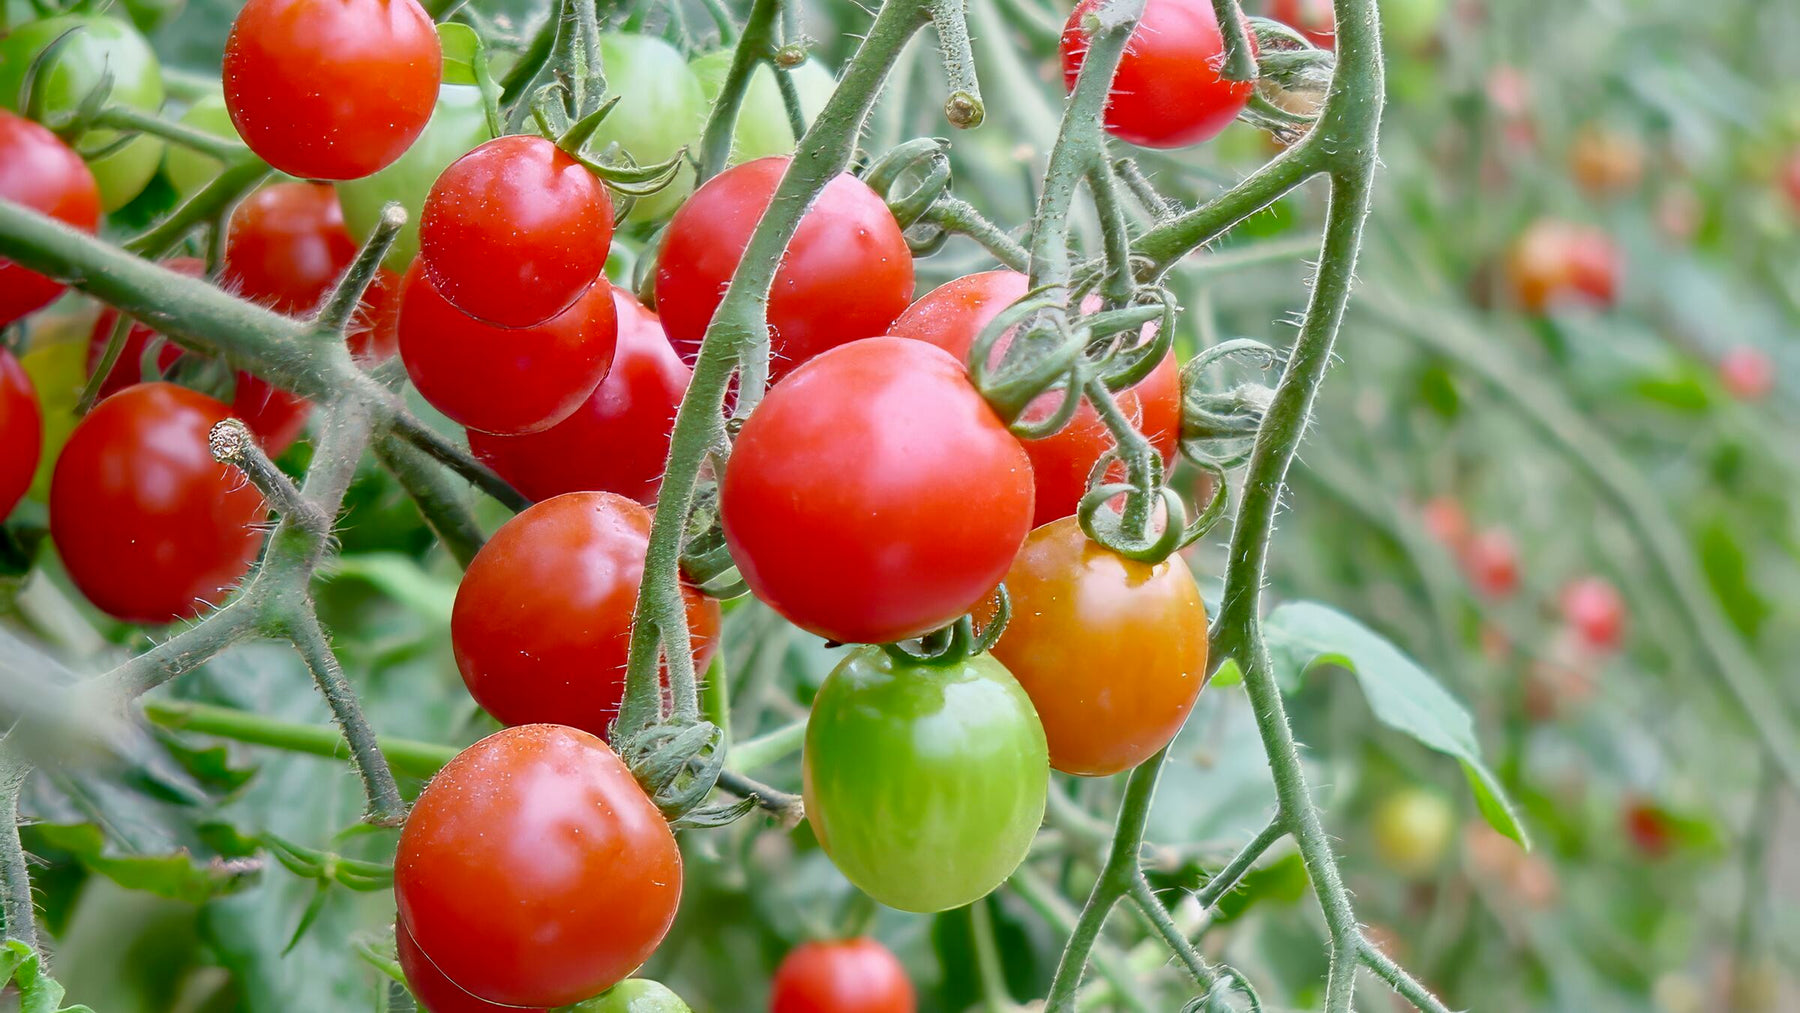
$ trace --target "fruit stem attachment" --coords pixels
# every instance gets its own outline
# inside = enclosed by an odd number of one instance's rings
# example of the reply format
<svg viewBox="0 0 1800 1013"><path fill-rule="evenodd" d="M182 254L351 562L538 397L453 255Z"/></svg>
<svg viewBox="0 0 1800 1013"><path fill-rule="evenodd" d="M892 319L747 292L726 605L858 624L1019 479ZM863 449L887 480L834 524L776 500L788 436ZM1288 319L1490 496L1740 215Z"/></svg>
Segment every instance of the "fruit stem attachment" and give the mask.
<svg viewBox="0 0 1800 1013"><path fill-rule="evenodd" d="M1256 80L1258 75L1257 61L1251 50L1244 24L1242 12L1238 0L1211 0L1224 48L1224 60L1219 73L1225 80L1243 82Z"/></svg>

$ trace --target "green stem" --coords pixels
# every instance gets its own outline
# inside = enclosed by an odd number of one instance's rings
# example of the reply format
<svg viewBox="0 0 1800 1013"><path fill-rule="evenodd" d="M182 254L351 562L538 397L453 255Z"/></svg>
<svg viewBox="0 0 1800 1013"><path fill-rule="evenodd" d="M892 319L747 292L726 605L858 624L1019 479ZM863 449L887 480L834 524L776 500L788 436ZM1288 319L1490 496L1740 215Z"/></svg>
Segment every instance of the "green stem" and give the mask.
<svg viewBox="0 0 1800 1013"><path fill-rule="evenodd" d="M1015 871L1007 883L1023 900L1056 929L1073 934L1080 931L1078 916L1055 888L1027 864ZM1090 941L1089 947L1094 962L1105 981L1110 986L1118 1004L1140 1013L1150 1013L1128 964L1121 955L1103 941ZM1044 1013L1068 1013L1075 1005L1071 1002L1065 1002L1060 1006L1047 1003Z"/></svg>
<svg viewBox="0 0 1800 1013"><path fill-rule="evenodd" d="M193 228L203 223L217 221L244 196L261 183L271 170L260 159L248 158L229 164L211 181L155 226L123 244L123 249L149 259L158 259L173 250Z"/></svg>
<svg viewBox="0 0 1800 1013"><path fill-rule="evenodd" d="M19 940L36 949L38 942L28 860L20 839L19 797L31 767L16 755L15 746L6 739L0 739L0 886L5 890L0 899L0 914L4 919L4 937Z"/></svg>
<svg viewBox="0 0 1800 1013"><path fill-rule="evenodd" d="M388 426L394 436L422 452L462 477L475 487L515 513L532 506L532 501L514 488L494 471L409 412L400 411L393 415Z"/></svg>
<svg viewBox="0 0 1800 1013"><path fill-rule="evenodd" d="M967 202L946 194L933 202L919 220L923 223L969 237L987 250L1006 267L1023 273L1030 266L1030 254L1019 242Z"/></svg>
<svg viewBox="0 0 1800 1013"><path fill-rule="evenodd" d="M1186 968L1195 981L1210 993L1219 985L1219 976L1206 962L1157 898L1142 872L1134 870L1129 890L1129 895L1149 926L1164 942Z"/></svg>
<svg viewBox="0 0 1800 1013"><path fill-rule="evenodd" d="M804 744L807 722L804 718L760 736L737 743L732 747L727 764L730 769L748 773L770 765L800 750Z"/></svg>
<svg viewBox="0 0 1800 1013"><path fill-rule="evenodd" d="M1203 911L1208 911L1217 904L1224 895L1230 892L1263 854L1287 833L1286 824L1278 812L1257 836L1249 842L1217 873L1212 876L1203 888L1196 893L1195 898Z"/></svg>
<svg viewBox="0 0 1800 1013"><path fill-rule="evenodd" d="M1451 1013L1447 1006L1401 967L1364 937L1358 936L1358 954L1362 964L1391 986L1396 993L1426 1013Z"/></svg>
<svg viewBox="0 0 1800 1013"><path fill-rule="evenodd" d="M1288 149L1225 192L1199 206L1154 227L1134 242L1134 254L1148 261L1148 266L1139 268L1139 280L1152 280L1159 277L1184 256L1223 234L1281 197L1319 170L1321 152L1315 145L1303 144Z"/></svg>
<svg viewBox="0 0 1800 1013"><path fill-rule="evenodd" d="M658 662L664 660L678 718L697 716L697 700L684 607L678 580L682 530L692 506L699 469L714 446L728 383L743 349L767 334L766 306L776 267L804 212L829 181L847 167L875 97L904 44L928 19L919 0L890 0L880 8L866 38L846 68L840 84L801 143L746 248L725 295L701 343L690 387L677 413L657 511L652 527L631 639L626 689L617 727L628 732L654 724L661 715Z"/></svg>
<svg viewBox="0 0 1800 1013"><path fill-rule="evenodd" d="M405 820L406 808L372 729L369 725L315 614L308 608L290 619L286 630L313 675L319 690L333 713L342 736L348 745L352 763L363 782L370 806L366 819L377 826L398 826Z"/></svg>
<svg viewBox="0 0 1800 1013"><path fill-rule="evenodd" d="M419 510L424 520L459 564L466 569L484 543L485 537L473 515L441 470L431 467L425 453L390 433L375 441L374 450L377 457L395 476Z"/></svg>
<svg viewBox="0 0 1800 1013"><path fill-rule="evenodd" d="M1009 992L1005 978L1003 958L996 940L992 916L987 898L983 898L969 905L970 928L986 1013L1008 1013L1018 1008Z"/></svg>
<svg viewBox="0 0 1800 1013"><path fill-rule="evenodd" d="M733 58L708 119L701 143L697 183L704 183L723 169L729 157L736 124L743 100L757 66L771 61L777 46L779 0L753 0L744 28L735 45Z"/></svg>
<svg viewBox="0 0 1800 1013"><path fill-rule="evenodd" d="M1118 901L1126 895L1139 871L1138 855L1155 790L1167 751L1166 747L1134 769L1129 776L1107 859L1072 930L1058 963L1046 1001L1046 1013L1063 1013L1073 1007L1076 990L1107 916Z"/></svg>
<svg viewBox="0 0 1800 1013"><path fill-rule="evenodd" d="M1211 0L1225 50L1225 59L1220 69L1220 76L1229 81L1255 81L1258 75L1256 56L1251 50L1238 0Z"/></svg>
<svg viewBox="0 0 1800 1013"><path fill-rule="evenodd" d="M950 92L945 104L945 117L952 125L960 129L973 129L986 117L967 24L966 0L931 0L931 15L939 40L941 57Z"/></svg>
<svg viewBox="0 0 1800 1013"><path fill-rule="evenodd" d="M261 163L242 142L208 133L182 123L165 120L156 114L121 105L109 105L94 118L94 125L144 133L180 145L228 164L247 159Z"/></svg>
<svg viewBox="0 0 1800 1013"><path fill-rule="evenodd" d="M157 726L311 755L348 760L353 756L350 747L339 728L289 721L228 707L174 700L154 699L144 701L140 707L146 719ZM392 770L407 777L424 778L432 776L459 752L453 747L407 739L379 736L376 741Z"/></svg>

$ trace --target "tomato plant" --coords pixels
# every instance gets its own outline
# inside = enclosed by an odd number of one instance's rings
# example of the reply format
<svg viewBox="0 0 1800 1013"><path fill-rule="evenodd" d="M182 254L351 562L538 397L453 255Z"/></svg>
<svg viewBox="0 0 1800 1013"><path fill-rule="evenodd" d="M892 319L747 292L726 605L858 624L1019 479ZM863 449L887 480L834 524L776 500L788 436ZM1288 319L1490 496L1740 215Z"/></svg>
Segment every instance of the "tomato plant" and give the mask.
<svg viewBox="0 0 1800 1013"><path fill-rule="evenodd" d="M168 146L161 170L180 200L188 198L216 178L223 167L221 162L212 155L178 144ZM238 139L222 91L208 93L193 101L178 119L178 123L224 139Z"/></svg>
<svg viewBox="0 0 1800 1013"><path fill-rule="evenodd" d="M681 894L682 858L666 822L605 742L583 731L541 723L505 729L462 751L427 785L406 820L395 861L394 886L401 926L452 984L501 1006L555 1006L575 1003L602 992L640 966L668 930Z"/></svg>
<svg viewBox="0 0 1800 1013"><path fill-rule="evenodd" d="M609 372L616 344L617 320L608 283L596 282L568 309L537 326L505 329L478 321L457 309L437 292L416 261L403 279L398 333L400 353L407 372L422 396L451 419L470 428L505 435L542 432L576 412Z"/></svg>
<svg viewBox="0 0 1800 1013"><path fill-rule="evenodd" d="M0 521L12 511L32 483L43 444L43 419L37 396L29 377L11 352L0 348L0 443L7 447L7 452L0 460Z"/></svg>
<svg viewBox="0 0 1800 1013"><path fill-rule="evenodd" d="M1028 282L1024 275L1006 269L970 275L944 284L918 299L887 329L891 334L925 340L966 361L977 336L1001 311L1027 294ZM1089 474L1100 457L1115 446L1112 434L1090 401L1084 400L1064 427L1045 438L1021 441L1032 463L1036 499L1034 526L1072 515L1088 487ZM1140 382L1115 394L1119 409L1161 454L1166 465L1173 465L1180 428L1180 397L1177 364L1171 354ZM1091 308L1098 309L1098 300L1090 300Z"/></svg>
<svg viewBox="0 0 1800 1013"><path fill-rule="evenodd" d="M605 379L571 416L538 433L506 437L468 430L470 450L523 493L536 501L579 489L612 492L649 504L654 501L668 454L671 427L692 373L669 343L656 316L621 289L613 287L612 296L618 323L618 336L612 365Z"/></svg>
<svg viewBox="0 0 1800 1013"><path fill-rule="evenodd" d="M802 628L840 642L880 643L922 635L966 613L999 582L1028 531L1032 510L1031 466L1022 449L967 381L961 364L941 350L908 338L872 338L838 347L804 364L773 388L743 426L721 488L723 531L733 557L755 595ZM897 438L886 422L900 415L913 421L905 436Z"/></svg>
<svg viewBox="0 0 1800 1013"><path fill-rule="evenodd" d="M473 698L490 714L507 725L549 722L581 728L605 739L623 697L627 647L650 527L650 512L632 500L608 492L572 492L541 501L511 519L484 546L469 565L457 592L450 628L457 664ZM684 595L695 668L702 672L716 647L720 616L717 603L690 589Z"/></svg>
<svg viewBox="0 0 1800 1013"><path fill-rule="evenodd" d="M142 361L151 341L159 337L154 329L134 319L130 324L119 355L98 389L99 398L104 398L142 381ZM117 310L106 308L96 317L90 336L87 358L87 371L90 376L98 368L118 318ZM176 257L164 262L164 267L189 277L204 277L206 270L205 261L190 257ZM165 373L183 353L180 347L165 340L156 354L156 369Z"/></svg>
<svg viewBox="0 0 1800 1013"><path fill-rule="evenodd" d="M841 940L807 942L795 948L784 957L771 986L769 1013L913 1013L917 1007L915 991L904 969L892 952L877 940L865 937Z"/></svg>
<svg viewBox="0 0 1800 1013"><path fill-rule="evenodd" d="M1006 577L1013 617L992 651L1030 695L1045 729L1052 767L1065 773L1102 777L1134 767L1169 743L1185 721L1207 679L1207 617L1200 593L1185 563L1177 557L1151 565L1127 559L1089 541L1073 517L1049 523L1032 531Z"/></svg>
<svg viewBox="0 0 1800 1013"><path fill-rule="evenodd" d="M750 78L732 135L730 163L737 164L769 156L784 156L793 154L796 141L774 71L766 65L759 65ZM799 98L804 121L810 125L836 85L832 73L816 60L810 59L786 70ZM700 82L705 100L709 105L716 102L724 85L734 52L728 49L705 54L692 60L689 65Z"/></svg>
<svg viewBox="0 0 1800 1013"><path fill-rule="evenodd" d="M158 59L144 38L125 21L112 17L70 14L22 24L0 38L0 106L23 113L28 72L53 43L61 41L36 72L31 99L50 117L75 113L101 86L109 84L105 100L146 112L156 112L165 98ZM79 150L95 152L88 162L106 212L117 210L137 196L157 171L165 147L161 140L143 133L127 138L105 127L83 132L74 144Z"/></svg>
<svg viewBox="0 0 1800 1013"><path fill-rule="evenodd" d="M99 221L100 201L94 178L77 154L46 129L18 116L0 109L0 198L16 202L91 233ZM0 328L49 303L64 290L61 283L0 258Z"/></svg>
<svg viewBox="0 0 1800 1013"><path fill-rule="evenodd" d="M441 49L432 20L415 0L250 0L237 16L225 47L223 66L224 93L233 122L246 144L273 167L297 177L327 180L353 179L368 175L394 162L421 133L433 111L441 78Z"/></svg>
<svg viewBox="0 0 1800 1013"><path fill-rule="evenodd" d="M830 348L856 339L881 336L911 300L914 280L912 258L899 227L879 195L853 176L839 175L828 184L802 220L775 275L769 302L768 323L772 348L770 372L776 378ZM725 286L738 267L753 229L766 210L789 160L772 156L730 168L707 182L670 221L657 260L655 291L657 308L671 341L691 361L718 306Z"/></svg>
<svg viewBox="0 0 1800 1013"><path fill-rule="evenodd" d="M155 625L194 617L218 603L248 571L262 543L261 523L267 512L261 493L211 457L208 441L211 428L229 415L225 406L213 399L166 382L133 386L102 401L78 424L57 461L49 500L51 534L71 580L98 608L121 620Z"/></svg>
<svg viewBox="0 0 1800 1013"><path fill-rule="evenodd" d="M821 845L851 882L883 904L908 911L939 911L968 904L998 887L1022 862L1044 811L1049 769L1043 728L1026 693L1000 663L984 654L937 666L901 661L882 649L866 646L850 653L831 673L813 701L803 757L806 811Z"/></svg>
<svg viewBox="0 0 1800 1013"><path fill-rule="evenodd" d="M1109 133L1131 143L1156 148L1181 147L1210 139L1222 131L1248 103L1254 83L1223 79L1219 67L1225 49L1211 0L1148 0L1117 67L1107 105L1105 124ZM1065 87L1072 89L1087 52L1088 36L1085 20L1098 8L1101 0L1082 0L1073 10L1062 34L1060 47Z"/></svg>
<svg viewBox="0 0 1800 1013"><path fill-rule="evenodd" d="M600 36L600 56L605 68L608 90L620 100L595 130L592 145L596 151L614 143L641 165L659 164L676 156L684 148L696 147L707 116L708 104L700 81L680 51L659 37L638 33L608 32ZM683 167L669 186L639 201L633 213L643 221L667 218L693 189L693 172Z"/></svg>
<svg viewBox="0 0 1800 1013"><path fill-rule="evenodd" d="M421 265L433 288L456 308L484 323L513 328L536 326L568 309L601 275L613 233L613 211L604 188L593 174L545 138L514 135L487 142L453 163L439 176L425 202L420 223Z"/></svg>

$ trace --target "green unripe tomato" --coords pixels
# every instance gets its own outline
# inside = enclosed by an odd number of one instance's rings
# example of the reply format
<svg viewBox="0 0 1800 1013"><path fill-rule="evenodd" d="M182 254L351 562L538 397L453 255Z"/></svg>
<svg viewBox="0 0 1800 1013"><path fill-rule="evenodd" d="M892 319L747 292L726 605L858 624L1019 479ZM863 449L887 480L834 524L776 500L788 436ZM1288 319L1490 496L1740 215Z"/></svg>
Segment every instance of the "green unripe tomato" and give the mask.
<svg viewBox="0 0 1800 1013"><path fill-rule="evenodd" d="M734 129L729 163L735 164L767 156L792 154L796 147L785 105L773 70L765 64L758 64L750 78ZM809 126L836 88L835 77L821 64L810 59L788 72L798 94L805 121ZM690 65L698 77L709 109L717 102L730 68L734 51L722 50L695 58Z"/></svg>
<svg viewBox="0 0 1800 1013"><path fill-rule="evenodd" d="M633 978L620 982L600 995L577 1004L559 1009L553 1013L692 1013L691 1008L668 987L654 980Z"/></svg>
<svg viewBox="0 0 1800 1013"><path fill-rule="evenodd" d="M148 43L129 23L114 17L87 15L63 15L25 24L0 40L0 104L16 112L24 112L26 75L37 55L66 32L76 29L41 70L37 80L38 103L48 118L76 110L109 70L112 76L111 102L147 112L157 112L165 98L160 66ZM156 172L163 155L164 141L141 133L119 149L87 161L100 191L104 211L115 211L137 196ZM100 150L118 139L117 131L94 128L77 139L76 147L83 152Z"/></svg>
<svg viewBox="0 0 1800 1013"><path fill-rule="evenodd" d="M163 167L164 174L177 194L178 200L184 201L216 178L223 166L217 159L177 143L168 145ZM239 140L225 103L222 91L215 91L195 101L179 118L180 123L211 135L229 140Z"/></svg>
<svg viewBox="0 0 1800 1013"><path fill-rule="evenodd" d="M1439 864L1449 846L1454 831L1455 815L1449 802L1437 792L1418 788L1407 788L1394 793L1381 803L1374 814L1373 834L1377 855L1386 866L1403 875L1419 876L1430 872Z"/></svg>
<svg viewBox="0 0 1800 1013"><path fill-rule="evenodd" d="M425 199L437 178L454 160L491 138L480 89L472 85L443 84L434 111L422 133L398 160L370 176L334 183L349 231L360 242L367 239L378 222L382 207L389 201L399 201L407 212L407 220L384 262L391 269L403 272L418 253L418 221Z"/></svg>
<svg viewBox="0 0 1800 1013"><path fill-rule="evenodd" d="M587 150L599 154L614 141L640 165L664 162L685 147L696 154L707 116L707 104L700 80L676 48L658 37L607 32L601 36L600 45L609 96L619 96L619 103L600 124ZM694 188L694 172L685 165L666 188L638 201L632 213L633 220L654 221L669 216Z"/></svg>
<svg viewBox="0 0 1800 1013"><path fill-rule="evenodd" d="M935 912L968 904L998 887L1023 861L1043 817L1049 780L1046 736L1028 695L1000 663L986 653L943 666L899 662L878 647L863 647L847 655L821 686L812 706L803 756L805 807L821 846L849 880L882 904L912 912Z"/></svg>

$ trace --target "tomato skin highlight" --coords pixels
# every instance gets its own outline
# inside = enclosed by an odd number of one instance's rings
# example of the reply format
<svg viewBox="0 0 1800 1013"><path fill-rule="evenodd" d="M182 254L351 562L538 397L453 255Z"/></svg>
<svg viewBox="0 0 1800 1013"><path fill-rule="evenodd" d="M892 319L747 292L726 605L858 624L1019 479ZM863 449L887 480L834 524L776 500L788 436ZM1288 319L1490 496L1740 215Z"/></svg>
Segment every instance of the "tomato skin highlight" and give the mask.
<svg viewBox="0 0 1800 1013"><path fill-rule="evenodd" d="M397 922L395 927L397 959L406 980L406 984L424 1013L547 1013L542 1007L531 1009L495 1004L471 994L448 979L418 947L405 925Z"/></svg>
<svg viewBox="0 0 1800 1013"><path fill-rule="evenodd" d="M993 891L1016 869L1027 853L1044 814L1049 769L1043 729L1025 692L999 662L984 654L937 666L898 662L881 648L863 647L849 653L827 678L814 699L803 754L805 808L822 847L849 880L879 902L906 911L928 913L963 906Z"/></svg>
<svg viewBox="0 0 1800 1013"><path fill-rule="evenodd" d="M0 447L5 449L0 456L0 520L4 520L30 487L42 453L44 432L42 411L34 388L24 368L10 351L0 345Z"/></svg>
<svg viewBox="0 0 1800 1013"><path fill-rule="evenodd" d="M829 182L802 219L773 278L767 313L772 345L770 375L772 382L827 349L852 341L882 335L913 298L913 258L896 221L879 195L854 176L841 174ZM690 364L752 235L791 160L772 156L729 168L705 183L671 219L658 259L655 286L657 309L671 341Z"/></svg>
<svg viewBox="0 0 1800 1013"><path fill-rule="evenodd" d="M1254 83L1226 81L1218 71L1225 47L1210 0L1148 0L1140 22L1126 43L1107 102L1105 125L1108 132L1128 142L1151 148L1180 147L1211 139L1231 123L1248 103ZM1090 43L1082 25L1087 16L1096 12L1103 0L1082 0L1072 11L1060 41L1065 88L1072 92Z"/></svg>
<svg viewBox="0 0 1800 1013"><path fill-rule="evenodd" d="M911 339L884 337L852 342L808 362L772 388L743 426L722 482L722 517L727 546L752 592L795 624L822 637L843 642L885 643L923 634L956 619L985 597L1004 574L1029 530L1033 499L1031 466L1023 450L968 381L962 365L942 350Z"/></svg>
<svg viewBox="0 0 1800 1013"><path fill-rule="evenodd" d="M548 722L572 726L606 739L623 697L628 647L651 524L651 513L637 502L606 492L573 492L539 502L504 524L473 558L459 586L451 619L452 644L459 669L472 696L494 717L508 726ZM703 672L717 644L721 614L717 602L686 586L682 588L696 670Z"/></svg>
<svg viewBox="0 0 1800 1013"><path fill-rule="evenodd" d="M47 129L16 114L0 109L0 196L90 234L96 231L100 216L100 196L93 175L77 153ZM0 257L0 328L50 303L65 290L65 285Z"/></svg>
<svg viewBox="0 0 1800 1013"><path fill-rule="evenodd" d="M442 413L468 428L504 435L541 432L571 416L584 403L609 372L616 346L617 322L608 284L598 280L569 309L538 326L523 328L497 328L462 313L435 291L416 260L403 279L399 331L400 352L408 374L420 394Z"/></svg>
<svg viewBox="0 0 1800 1013"><path fill-rule="evenodd" d="M99 608L122 621L155 624L193 618L222 601L254 563L264 536L258 526L268 513L261 495L237 470L214 461L207 443L211 428L230 414L223 403L166 382L133 386L96 405L76 427L57 462L50 495L50 531L73 583Z"/></svg>
<svg viewBox="0 0 1800 1013"><path fill-rule="evenodd" d="M395 161L421 133L433 110L441 78L441 49L433 20L415 0L249 0L236 18L225 47L222 72L226 102L239 135L254 152L278 170L306 179L340 180L364 177Z"/></svg>
<svg viewBox="0 0 1800 1013"><path fill-rule="evenodd" d="M673 921L681 892L683 862L669 825L604 741L583 731L556 725L528 725L497 731L459 754L426 785L402 829L395 861L394 886L400 921L445 977L476 996L501 1005L554 1007L581 1001L625 978L653 953Z"/></svg>
<svg viewBox="0 0 1800 1013"><path fill-rule="evenodd" d="M1002 311L1025 295L1030 284L1023 273L1003 269L966 276L938 287L914 302L891 326L888 333L922 340L941 347L965 363L980 331ZM1090 402L1084 399L1067 425L1047 438L1020 441L1032 462L1036 494L1034 527L1074 514L1088 487L1088 477L1097 460L1116 445L1113 436ZM1172 467L1179 441L1181 413L1178 366L1172 352L1146 377L1133 386L1114 393L1116 405L1162 455L1166 467ZM1083 305L1084 310L1099 309L1096 298Z"/></svg>
<svg viewBox="0 0 1800 1013"><path fill-rule="evenodd" d="M440 294L459 309L485 323L512 328L538 325L569 308L601 274L613 234L613 209L601 183L593 174L542 136L511 135L487 142L452 163L432 187L422 210L420 228L421 259L426 275Z"/></svg>
<svg viewBox="0 0 1800 1013"><path fill-rule="evenodd" d="M917 1007L915 990L902 965L889 949L874 938L863 937L837 941L809 941L794 948L781 962L771 985L770 1013L914 1013Z"/></svg>
<svg viewBox="0 0 1800 1013"><path fill-rule="evenodd" d="M526 496L539 501L566 492L589 490L618 493L648 505L655 500L666 464L674 418L693 374L669 343L656 316L619 287L611 290L618 322L618 336L614 360L606 378L571 416L539 433L504 437L468 429L470 450Z"/></svg>
<svg viewBox="0 0 1800 1013"><path fill-rule="evenodd" d="M1053 768L1079 776L1106 776L1135 767L1169 743L1184 723L1207 679L1207 618L1201 594L1185 562L1178 555L1153 565L1126 559L1088 540L1073 516L1034 529L1004 580L1011 597L1012 618L992 652L1028 692L1044 726Z"/></svg>

